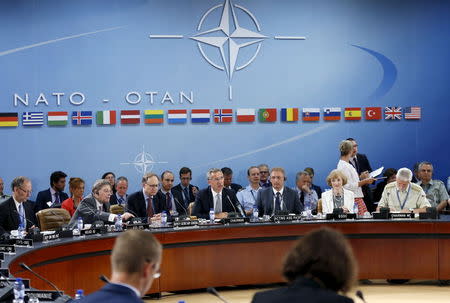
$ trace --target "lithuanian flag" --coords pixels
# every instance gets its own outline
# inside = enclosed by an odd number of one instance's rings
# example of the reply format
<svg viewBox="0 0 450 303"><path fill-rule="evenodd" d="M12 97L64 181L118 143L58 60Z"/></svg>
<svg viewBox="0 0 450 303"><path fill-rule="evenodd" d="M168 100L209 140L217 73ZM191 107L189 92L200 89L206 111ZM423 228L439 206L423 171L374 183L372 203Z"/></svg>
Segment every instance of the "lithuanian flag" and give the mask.
<svg viewBox="0 0 450 303"><path fill-rule="evenodd" d="M147 124L162 124L164 121L164 111L162 110L145 110L144 113L144 123Z"/></svg>

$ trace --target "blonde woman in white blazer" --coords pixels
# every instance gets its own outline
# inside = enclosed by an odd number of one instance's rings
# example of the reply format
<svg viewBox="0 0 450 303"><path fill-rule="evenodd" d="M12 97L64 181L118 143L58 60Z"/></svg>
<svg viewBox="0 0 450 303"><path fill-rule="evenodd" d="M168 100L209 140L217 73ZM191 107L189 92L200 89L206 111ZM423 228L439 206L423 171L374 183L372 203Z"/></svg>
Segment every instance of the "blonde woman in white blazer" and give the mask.
<svg viewBox="0 0 450 303"><path fill-rule="evenodd" d="M355 200L353 191L345 190L343 186L347 183L347 177L340 170L334 169L336 170L331 171L326 180L328 185L333 188L332 189L322 193L321 199L322 201L322 214L333 213L333 208L342 208L344 213L353 213L353 208Z"/></svg>

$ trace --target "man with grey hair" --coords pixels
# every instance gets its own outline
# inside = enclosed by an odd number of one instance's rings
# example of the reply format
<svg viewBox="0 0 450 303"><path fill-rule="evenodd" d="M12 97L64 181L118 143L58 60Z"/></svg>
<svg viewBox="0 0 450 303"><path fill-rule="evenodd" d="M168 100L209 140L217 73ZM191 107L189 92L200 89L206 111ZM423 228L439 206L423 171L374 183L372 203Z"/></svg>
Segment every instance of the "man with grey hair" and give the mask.
<svg viewBox="0 0 450 303"><path fill-rule="evenodd" d="M443 182L439 180L432 180L433 172L433 166L430 162L424 161L419 164L418 169L418 176L419 180L417 183L424 191L428 200L432 207L436 207L438 211L443 210L447 206L449 198L447 191Z"/></svg>
<svg viewBox="0 0 450 303"><path fill-rule="evenodd" d="M209 186L206 188L199 191L196 198L193 211L193 215L205 219L209 218L209 214L210 210L214 210L215 218L221 219L222 218L227 218L229 213L235 213L237 212L243 214L243 211L234 191L230 189L224 188L224 177L222 171L217 168L208 169L207 176L206 174Z"/></svg>
<svg viewBox="0 0 450 303"><path fill-rule="evenodd" d="M318 195L316 191L312 187L312 180L311 175L305 171L301 171L296 174L296 185L293 189L297 192L301 203L304 205L305 209L309 208L310 210L314 210L317 206L318 199Z"/></svg>
<svg viewBox="0 0 450 303"><path fill-rule="evenodd" d="M396 182L387 184L382 194L382 196L377 208L377 212L381 207L388 207L391 211L398 212L412 212L416 213L425 212L427 207L431 206L426 197L425 193L419 185L411 183L412 173L410 169L406 168L402 168L397 171Z"/></svg>
<svg viewBox="0 0 450 303"><path fill-rule="evenodd" d="M92 193L83 199L80 203L76 211L69 222L69 226L73 228L76 226L78 218L81 217L85 224L91 224L97 221L109 222L112 223L116 221L117 215L109 212L110 208L109 200L112 193L111 185L108 180L102 179L98 179L94 184L92 189ZM122 220L126 221L131 218L135 216L130 213L126 212L122 215Z"/></svg>
<svg viewBox="0 0 450 303"><path fill-rule="evenodd" d="M121 176L117 178L114 187L115 185L116 192L111 195L110 200L110 205L114 205L117 204L126 207L128 196L127 192L128 188L128 180L125 176Z"/></svg>
<svg viewBox="0 0 450 303"><path fill-rule="evenodd" d="M4 193L4 182L2 178L0 176L0 203L4 201L5 201L10 198L10 196Z"/></svg>

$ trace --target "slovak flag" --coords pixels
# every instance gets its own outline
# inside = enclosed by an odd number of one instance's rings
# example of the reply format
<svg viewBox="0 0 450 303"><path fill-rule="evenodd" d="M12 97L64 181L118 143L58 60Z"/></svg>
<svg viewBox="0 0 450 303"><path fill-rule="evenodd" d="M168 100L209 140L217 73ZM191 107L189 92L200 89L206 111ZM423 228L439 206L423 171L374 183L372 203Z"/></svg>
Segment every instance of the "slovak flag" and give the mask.
<svg viewBox="0 0 450 303"><path fill-rule="evenodd" d="M302 119L304 121L319 121L320 119L320 108L303 108Z"/></svg>

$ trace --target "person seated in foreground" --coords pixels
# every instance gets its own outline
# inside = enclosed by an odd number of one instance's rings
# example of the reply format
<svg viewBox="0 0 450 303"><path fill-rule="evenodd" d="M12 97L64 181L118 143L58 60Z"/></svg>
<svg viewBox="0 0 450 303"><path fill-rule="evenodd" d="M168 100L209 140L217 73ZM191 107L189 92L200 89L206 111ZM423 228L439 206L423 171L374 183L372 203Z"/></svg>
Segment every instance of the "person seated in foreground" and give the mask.
<svg viewBox="0 0 450 303"><path fill-rule="evenodd" d="M326 180L328 185L332 187L332 189L328 191L322 193L322 213L324 214L333 213L334 208L341 208L344 213L352 213L354 205L354 196L353 192L348 190L343 187L347 182L347 178L340 170L334 169L336 170L331 171Z"/></svg>
<svg viewBox="0 0 450 303"><path fill-rule="evenodd" d="M252 303L261 303L298 302L307 303L334 302L351 303L353 300L345 296L338 294L339 291L345 294L356 284L357 270L357 265L351 247L345 237L339 232L329 228L320 228L309 233L298 241L288 254L284 262L282 273L289 284L285 287L256 293L253 298Z"/></svg>
<svg viewBox="0 0 450 303"><path fill-rule="evenodd" d="M116 303L144 303L141 297L145 295L150 288L154 280L160 276L159 268L161 263L162 247L156 238L149 232L138 230L128 230L120 234L116 239L111 256L111 263L112 275L109 283L99 290L87 296L78 302L85 303L97 303L101 302Z"/></svg>

